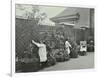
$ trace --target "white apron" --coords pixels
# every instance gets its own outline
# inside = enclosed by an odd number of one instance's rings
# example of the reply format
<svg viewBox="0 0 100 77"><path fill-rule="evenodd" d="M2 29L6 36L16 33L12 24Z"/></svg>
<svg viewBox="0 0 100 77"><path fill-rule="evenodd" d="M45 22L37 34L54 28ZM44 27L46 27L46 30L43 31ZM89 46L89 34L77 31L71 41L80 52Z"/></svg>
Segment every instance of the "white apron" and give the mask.
<svg viewBox="0 0 100 77"><path fill-rule="evenodd" d="M41 45L39 48L39 51L38 54L39 52L40 62L43 62L47 61L47 54L46 49L46 45L42 44Z"/></svg>
<svg viewBox="0 0 100 77"><path fill-rule="evenodd" d="M70 44L67 40L65 43L66 52L67 51L69 55L70 53L70 48L68 48L72 46Z"/></svg>

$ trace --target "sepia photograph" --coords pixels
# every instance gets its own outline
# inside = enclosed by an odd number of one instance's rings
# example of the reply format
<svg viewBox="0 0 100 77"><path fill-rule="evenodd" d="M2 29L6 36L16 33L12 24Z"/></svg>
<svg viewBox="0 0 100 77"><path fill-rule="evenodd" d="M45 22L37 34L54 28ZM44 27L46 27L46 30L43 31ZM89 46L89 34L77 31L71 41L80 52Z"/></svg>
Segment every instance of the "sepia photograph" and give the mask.
<svg viewBox="0 0 100 77"><path fill-rule="evenodd" d="M15 4L15 52L15 72L18 73L40 72L51 71L60 71L67 70L65 71L72 70L89 69L93 69L95 64L94 61L95 50L94 25L94 16L95 10L94 8L78 7L58 6L43 5L23 4Z"/></svg>

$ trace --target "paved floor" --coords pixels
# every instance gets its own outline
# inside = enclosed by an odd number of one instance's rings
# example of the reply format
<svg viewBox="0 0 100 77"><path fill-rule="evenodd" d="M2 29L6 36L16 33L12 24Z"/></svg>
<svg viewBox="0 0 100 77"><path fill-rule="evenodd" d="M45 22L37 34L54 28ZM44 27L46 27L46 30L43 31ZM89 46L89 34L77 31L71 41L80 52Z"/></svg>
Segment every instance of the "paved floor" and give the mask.
<svg viewBox="0 0 100 77"><path fill-rule="evenodd" d="M60 62L53 66L45 68L42 70L39 71L52 71L61 70L65 70L78 69L82 69L93 68L94 66L94 53L92 52L87 52L89 53L85 56L79 56L79 57L75 59L75 57L73 60L73 58L68 61L64 62Z"/></svg>

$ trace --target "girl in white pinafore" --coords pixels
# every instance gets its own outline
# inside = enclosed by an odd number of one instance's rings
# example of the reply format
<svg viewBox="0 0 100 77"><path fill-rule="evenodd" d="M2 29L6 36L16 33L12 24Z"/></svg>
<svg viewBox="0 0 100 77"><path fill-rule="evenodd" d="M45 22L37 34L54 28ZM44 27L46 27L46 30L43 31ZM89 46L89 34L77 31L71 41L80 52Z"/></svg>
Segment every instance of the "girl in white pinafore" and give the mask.
<svg viewBox="0 0 100 77"><path fill-rule="evenodd" d="M68 48L72 46L71 45L66 38L65 44L65 48L69 55L70 53L70 48Z"/></svg>
<svg viewBox="0 0 100 77"><path fill-rule="evenodd" d="M33 40L32 41L33 43L39 47L39 51L38 51L40 59L40 62L46 62L47 60L47 56L46 45L42 43L38 43Z"/></svg>

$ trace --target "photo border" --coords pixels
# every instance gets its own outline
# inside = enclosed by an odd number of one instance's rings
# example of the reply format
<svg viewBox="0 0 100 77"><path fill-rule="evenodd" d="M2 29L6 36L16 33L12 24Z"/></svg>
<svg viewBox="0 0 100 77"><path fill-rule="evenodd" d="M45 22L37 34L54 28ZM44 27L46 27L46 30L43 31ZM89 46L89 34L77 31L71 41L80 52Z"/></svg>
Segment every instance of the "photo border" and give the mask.
<svg viewBox="0 0 100 77"><path fill-rule="evenodd" d="M32 0L30 0L28 3L28 0L12 0L11 5L12 10L11 11L11 25L12 23L11 28L11 73L12 77L21 77L28 76L41 75L39 74L44 75L46 74L47 76L47 73L51 73L52 72L53 74L57 73L66 72L71 73L69 72L73 72L77 71L75 72L79 71L84 72L82 71L87 72L92 71L92 73L95 69L95 66L94 69L80 69L68 70L64 71L66 70L62 71L58 70L58 71L51 71L47 72L49 71L45 72L35 72L31 73L33 72L29 73L15 73L15 4L26 4L39 5L46 6L50 6L55 7L53 6L58 7L73 7L88 8L94 8L96 11L96 7L94 6L81 5L77 4L78 5L74 4L65 4L67 3L64 4L60 3L62 4L58 3L51 3L45 4L45 2L39 3L41 2L35 2ZM95 17L94 20L95 22Z"/></svg>

